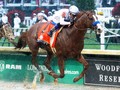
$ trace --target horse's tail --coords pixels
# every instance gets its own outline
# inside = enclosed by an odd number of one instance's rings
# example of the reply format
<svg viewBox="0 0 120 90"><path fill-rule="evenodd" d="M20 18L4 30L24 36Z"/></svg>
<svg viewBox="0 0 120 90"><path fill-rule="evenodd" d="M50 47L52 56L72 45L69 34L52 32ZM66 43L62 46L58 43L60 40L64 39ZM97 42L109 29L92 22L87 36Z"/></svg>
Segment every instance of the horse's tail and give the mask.
<svg viewBox="0 0 120 90"><path fill-rule="evenodd" d="M23 32L20 37L19 36L18 42L15 48L16 49L20 49L26 47L27 43L26 41L27 37L25 36L27 36L27 32Z"/></svg>

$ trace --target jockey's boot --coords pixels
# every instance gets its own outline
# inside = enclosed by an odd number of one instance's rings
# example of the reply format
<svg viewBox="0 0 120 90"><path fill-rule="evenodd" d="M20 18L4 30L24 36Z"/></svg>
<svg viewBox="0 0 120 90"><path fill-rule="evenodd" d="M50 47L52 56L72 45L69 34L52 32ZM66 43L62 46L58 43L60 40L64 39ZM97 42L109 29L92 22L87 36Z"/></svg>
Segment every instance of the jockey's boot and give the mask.
<svg viewBox="0 0 120 90"><path fill-rule="evenodd" d="M52 37L54 31L56 30L54 26L48 33L49 36Z"/></svg>
<svg viewBox="0 0 120 90"><path fill-rule="evenodd" d="M47 45L47 43L45 41L41 40L37 40L37 43L41 43L45 45Z"/></svg>

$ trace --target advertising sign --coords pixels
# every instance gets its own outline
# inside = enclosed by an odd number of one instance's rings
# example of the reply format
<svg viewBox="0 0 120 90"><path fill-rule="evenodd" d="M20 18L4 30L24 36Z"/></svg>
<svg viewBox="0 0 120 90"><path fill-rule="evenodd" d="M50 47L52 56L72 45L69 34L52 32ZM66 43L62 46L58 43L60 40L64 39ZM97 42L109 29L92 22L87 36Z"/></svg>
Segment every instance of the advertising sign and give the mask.
<svg viewBox="0 0 120 90"><path fill-rule="evenodd" d="M85 81L85 84L97 85L112 86L119 86L120 88L120 60L119 58L113 59L112 58L106 59L99 59L95 58L97 59L87 59L87 60L89 63L89 68L86 74L85 75L85 79L84 77Z"/></svg>
<svg viewBox="0 0 120 90"><path fill-rule="evenodd" d="M23 54L7 53L4 53L0 54L0 80L9 81L28 81L32 82L33 79L37 71L35 67L31 64L31 55L29 56ZM61 79L57 80L60 82L58 83L74 84L83 84L83 78L76 83L73 82L74 77L78 76L81 72L83 69L83 65L79 63L72 59L65 61L65 77ZM48 70L47 69L43 64L46 57L42 56L38 56L38 59L37 57L39 64L39 65L42 69L44 72L45 78L45 82L52 82L54 81L53 77L52 77L46 73L48 73ZM57 63L57 59L55 58L54 57L51 63L51 65L54 71L58 74L60 74L60 73ZM38 81L39 83L39 78Z"/></svg>

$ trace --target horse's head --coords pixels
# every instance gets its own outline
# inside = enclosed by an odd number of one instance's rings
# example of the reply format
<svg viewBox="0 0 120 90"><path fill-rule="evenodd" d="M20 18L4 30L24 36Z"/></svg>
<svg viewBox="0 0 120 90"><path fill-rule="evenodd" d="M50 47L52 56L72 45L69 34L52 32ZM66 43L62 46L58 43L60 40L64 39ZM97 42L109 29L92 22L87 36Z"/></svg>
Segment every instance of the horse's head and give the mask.
<svg viewBox="0 0 120 90"><path fill-rule="evenodd" d="M103 29L102 26L98 20L98 19L94 12L92 11L82 11L78 14L78 15L77 19L78 17L77 21L76 26L80 29L88 28L95 29L97 33L101 33Z"/></svg>
<svg viewBox="0 0 120 90"><path fill-rule="evenodd" d="M9 23L2 25L1 29L2 35L2 36L6 38L11 42L15 39L14 34L13 34L11 25Z"/></svg>
<svg viewBox="0 0 120 90"><path fill-rule="evenodd" d="M87 11L86 14L87 12L88 20L88 24L93 27L90 28L96 30L96 33L101 33L103 29L103 28L95 13L94 11Z"/></svg>

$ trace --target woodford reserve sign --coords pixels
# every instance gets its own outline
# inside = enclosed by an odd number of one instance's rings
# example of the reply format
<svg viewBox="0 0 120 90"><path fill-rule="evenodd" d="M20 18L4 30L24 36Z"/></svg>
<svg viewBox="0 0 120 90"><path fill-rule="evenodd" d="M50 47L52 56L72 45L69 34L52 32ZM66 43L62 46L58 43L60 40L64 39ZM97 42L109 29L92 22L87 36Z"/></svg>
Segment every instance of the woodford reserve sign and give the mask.
<svg viewBox="0 0 120 90"><path fill-rule="evenodd" d="M113 57L111 58L112 57L107 58L109 57L105 58L106 57L102 58L88 59L86 60L89 62L89 66L90 65L88 70L85 76L85 84L98 85L111 86L115 86L120 87L120 57L117 56L116 58L115 55L113 59Z"/></svg>

